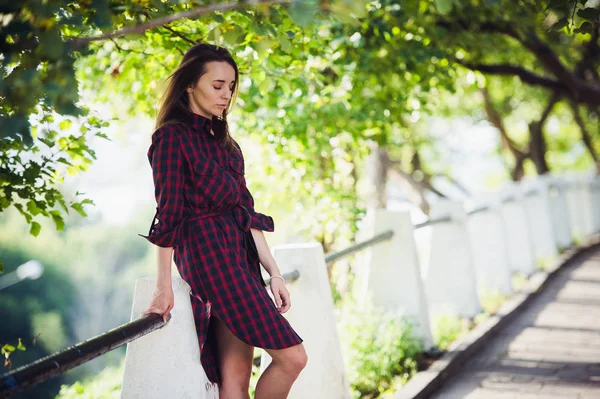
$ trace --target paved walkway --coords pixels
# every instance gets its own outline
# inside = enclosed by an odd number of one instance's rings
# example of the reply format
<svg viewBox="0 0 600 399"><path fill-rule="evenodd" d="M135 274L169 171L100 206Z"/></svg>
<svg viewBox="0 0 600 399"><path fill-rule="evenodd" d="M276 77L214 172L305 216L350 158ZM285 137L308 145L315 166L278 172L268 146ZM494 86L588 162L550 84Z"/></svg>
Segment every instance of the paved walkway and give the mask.
<svg viewBox="0 0 600 399"><path fill-rule="evenodd" d="M432 398L439 399L469 398L488 399L556 399L600 399L600 250L591 256L562 270L538 297L512 322L497 334L485 349L466 363L463 370L448 381Z"/></svg>

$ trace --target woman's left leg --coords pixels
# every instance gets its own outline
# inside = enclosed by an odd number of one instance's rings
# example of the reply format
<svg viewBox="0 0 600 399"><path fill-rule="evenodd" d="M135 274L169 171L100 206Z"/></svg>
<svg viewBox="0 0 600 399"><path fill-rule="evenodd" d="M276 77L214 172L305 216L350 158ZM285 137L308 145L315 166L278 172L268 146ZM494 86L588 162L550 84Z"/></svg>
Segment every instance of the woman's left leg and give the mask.
<svg viewBox="0 0 600 399"><path fill-rule="evenodd" d="M215 335L216 337L221 379L219 394L219 399L249 399L249 384L252 370L252 366L254 347L245 343L235 336L229 329L213 312L211 323L215 323Z"/></svg>

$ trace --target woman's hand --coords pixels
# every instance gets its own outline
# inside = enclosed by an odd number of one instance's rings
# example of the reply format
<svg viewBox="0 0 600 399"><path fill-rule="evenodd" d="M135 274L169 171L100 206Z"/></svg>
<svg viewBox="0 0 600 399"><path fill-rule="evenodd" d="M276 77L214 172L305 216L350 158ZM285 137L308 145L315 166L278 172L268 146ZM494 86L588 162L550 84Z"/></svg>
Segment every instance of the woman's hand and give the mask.
<svg viewBox="0 0 600 399"><path fill-rule="evenodd" d="M163 321L167 321L168 316L174 305L174 296L173 291L171 286L158 287L155 289L152 300L147 310L142 313L142 315L153 313L157 314L162 315Z"/></svg>
<svg viewBox="0 0 600 399"><path fill-rule="evenodd" d="M277 309L280 313L285 313L290 309L291 305L291 300L289 291L287 289L283 280L279 278L270 278L270 287L276 303Z"/></svg>

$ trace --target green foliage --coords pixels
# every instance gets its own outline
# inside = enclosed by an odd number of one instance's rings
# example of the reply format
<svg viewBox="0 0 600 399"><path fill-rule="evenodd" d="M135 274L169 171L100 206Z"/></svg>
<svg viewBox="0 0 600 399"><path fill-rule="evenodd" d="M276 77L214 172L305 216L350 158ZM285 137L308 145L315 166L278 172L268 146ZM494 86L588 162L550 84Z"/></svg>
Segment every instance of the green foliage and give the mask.
<svg viewBox="0 0 600 399"><path fill-rule="evenodd" d="M514 272L512 276L512 286L515 292L516 292L520 291L524 289L528 281L528 277L524 273L518 272Z"/></svg>
<svg viewBox="0 0 600 399"><path fill-rule="evenodd" d="M107 367L96 375L86 378L82 381L78 381L71 385L62 385L59 393L55 399L120 399L121 386L124 369L124 361L119 366Z"/></svg>
<svg viewBox="0 0 600 399"><path fill-rule="evenodd" d="M484 312L489 315L496 313L500 307L508 298L508 296L499 291L494 291L486 290L480 294L480 300L481 306Z"/></svg>
<svg viewBox="0 0 600 399"><path fill-rule="evenodd" d="M6 318L0 331L0 342L9 344L4 346L2 351L6 360L10 360L5 366L3 372L22 366L50 354L55 350L65 348L57 346L72 342L73 332L69 322L69 310L75 301L75 289L69 274L63 272L47 257L41 256L36 258L44 264L44 273L38 280L25 280L0 291L0 313ZM19 265L31 259L25 249L8 245L4 240L0 244L0 252L6 264L7 272L11 272ZM58 387L65 377L61 376L31 388L26 392L13 395L14 399L31 398L49 398L58 391ZM3 232L2 237L7 237Z"/></svg>
<svg viewBox="0 0 600 399"><path fill-rule="evenodd" d="M0 138L0 213L13 205L31 226L29 233L34 236L38 236L41 230L41 225L35 218L45 217L52 220L57 230L63 230L65 225L64 216L72 209L85 217L84 205L94 205L91 199L76 199L68 201L56 187L64 181L64 174L72 175L86 170L96 157L94 150L90 148L87 140L91 136L103 137L102 129L107 123L92 115L83 120L77 132L73 132L71 120L40 111L43 116L35 123L34 134L37 139L32 146L28 146L21 137Z"/></svg>
<svg viewBox="0 0 600 399"><path fill-rule="evenodd" d="M360 304L350 296L344 300L340 310L340 317L338 326L347 373L353 393L353 397L359 398L376 398L392 387L395 380L406 381L416 373L417 365L416 358L423 350L422 340L417 336L411 323L398 314L386 312L376 308L368 302Z"/></svg>
<svg viewBox="0 0 600 399"><path fill-rule="evenodd" d="M469 329L469 322L462 318L448 314L434 315L431 320L432 332L435 345L441 350L447 350L451 343L465 334Z"/></svg>

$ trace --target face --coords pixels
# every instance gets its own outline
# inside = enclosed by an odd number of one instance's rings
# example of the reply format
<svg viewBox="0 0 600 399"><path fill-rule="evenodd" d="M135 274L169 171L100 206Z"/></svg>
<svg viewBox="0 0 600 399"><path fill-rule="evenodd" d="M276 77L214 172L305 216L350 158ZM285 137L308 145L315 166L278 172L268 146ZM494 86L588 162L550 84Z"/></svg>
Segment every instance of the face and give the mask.
<svg viewBox="0 0 600 399"><path fill-rule="evenodd" d="M189 98L189 102L192 112L202 115L208 118L212 118L212 116L222 117L230 102L235 86L235 71L233 67L226 62L220 62L215 61L206 63L206 71L196 83L195 87L191 86L187 88Z"/></svg>

